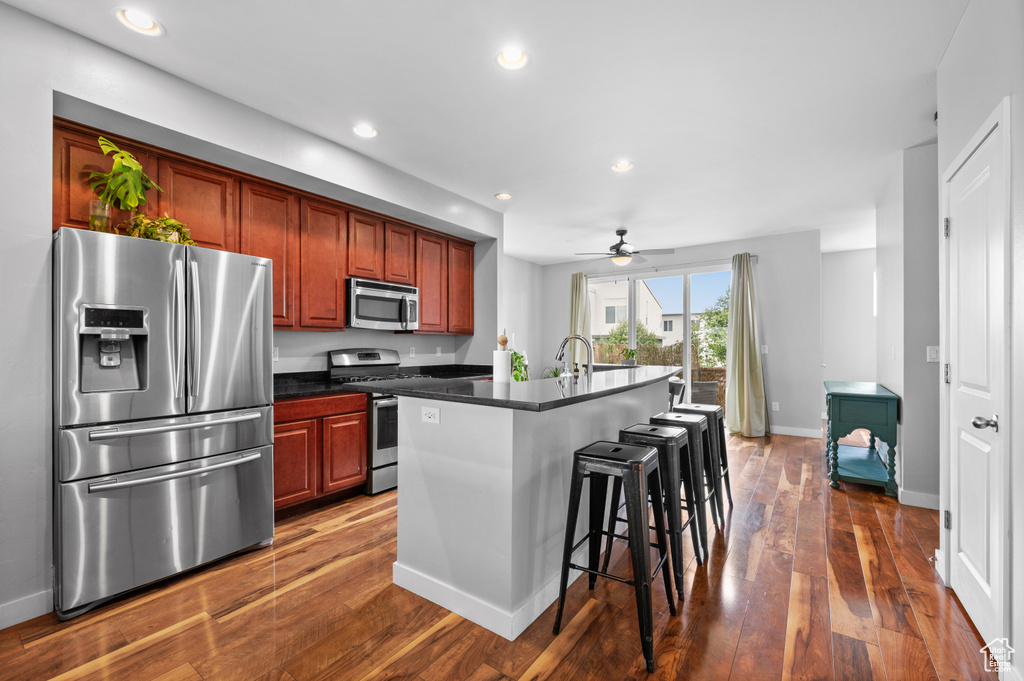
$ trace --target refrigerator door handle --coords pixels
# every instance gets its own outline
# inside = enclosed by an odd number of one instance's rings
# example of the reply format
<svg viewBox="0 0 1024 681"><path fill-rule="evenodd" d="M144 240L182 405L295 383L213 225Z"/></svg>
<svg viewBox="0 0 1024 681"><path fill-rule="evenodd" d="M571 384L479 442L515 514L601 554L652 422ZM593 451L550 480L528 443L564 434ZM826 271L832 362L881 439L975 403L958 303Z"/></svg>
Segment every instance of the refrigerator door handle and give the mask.
<svg viewBox="0 0 1024 681"><path fill-rule="evenodd" d="M185 308L186 304L185 297L184 263L181 259L174 262L175 270L175 289L174 293L175 315L175 348L176 356L175 360L174 395L177 400L183 397L185 377L185 329L186 325L185 318Z"/></svg>
<svg viewBox="0 0 1024 681"><path fill-rule="evenodd" d="M238 466L261 458L262 454L259 450L245 453L233 459L202 467L168 473L144 476L123 480L112 479L89 484L88 489L89 493L93 493L134 487L203 474L222 469Z"/></svg>
<svg viewBox="0 0 1024 681"><path fill-rule="evenodd" d="M191 261L190 266L191 283L190 294L190 316L191 340L189 349L190 359L189 383L191 396L198 397L199 393L199 384L201 368L201 340L202 336L201 325L201 303L199 289L199 280L198 263Z"/></svg>
<svg viewBox="0 0 1024 681"><path fill-rule="evenodd" d="M204 421L183 423L160 426L122 430L115 428L91 431L89 433L88 440L93 441L157 434L229 424L253 420L261 418L260 412L247 412L234 416Z"/></svg>

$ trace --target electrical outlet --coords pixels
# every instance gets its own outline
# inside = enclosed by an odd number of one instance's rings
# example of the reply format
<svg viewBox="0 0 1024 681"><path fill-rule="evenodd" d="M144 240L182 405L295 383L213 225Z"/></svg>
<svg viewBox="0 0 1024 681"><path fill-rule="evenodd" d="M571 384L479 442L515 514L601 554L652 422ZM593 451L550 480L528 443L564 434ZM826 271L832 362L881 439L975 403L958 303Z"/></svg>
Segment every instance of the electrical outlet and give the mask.
<svg viewBox="0 0 1024 681"><path fill-rule="evenodd" d="M761 345L761 354L768 354L768 346L766 345Z"/></svg>
<svg viewBox="0 0 1024 681"><path fill-rule="evenodd" d="M439 407L421 407L422 422L428 423L436 425L440 423L440 411Z"/></svg>
<svg viewBox="0 0 1024 681"><path fill-rule="evenodd" d="M771 404L771 408L772 412L778 412L779 410L779 403L777 402L772 402Z"/></svg>
<svg viewBox="0 0 1024 681"><path fill-rule="evenodd" d="M409 358L415 358L415 347L410 347L409 350Z"/></svg>
<svg viewBox="0 0 1024 681"><path fill-rule="evenodd" d="M272 356L272 361L274 362L278 362L279 360L279 348L277 347L273 347Z"/></svg>
<svg viewBox="0 0 1024 681"><path fill-rule="evenodd" d="M436 355L437 357L441 357L442 355L442 348L439 346L437 346L436 349Z"/></svg>

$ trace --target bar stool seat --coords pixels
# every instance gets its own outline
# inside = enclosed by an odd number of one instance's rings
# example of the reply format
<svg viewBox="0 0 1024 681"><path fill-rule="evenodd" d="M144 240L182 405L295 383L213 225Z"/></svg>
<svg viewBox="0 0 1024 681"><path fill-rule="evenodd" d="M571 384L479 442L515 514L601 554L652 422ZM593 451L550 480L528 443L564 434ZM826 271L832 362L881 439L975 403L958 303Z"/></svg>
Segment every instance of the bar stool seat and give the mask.
<svg viewBox="0 0 1024 681"><path fill-rule="evenodd" d="M658 449L659 466L668 522L668 536L676 587L680 600L684 600L682 540L683 531L689 526L695 555L699 564L703 564L707 545L706 526L697 517L702 508L695 494L695 485L701 485L704 478L700 458L690 456L688 431L684 428L652 425L639 423L619 431L619 442L628 444L652 446ZM621 478L614 478L613 483L607 531L610 536L602 567L603 572L608 570L616 522L621 520L618 516ZM680 492L680 482L684 488L686 504L682 503ZM682 521L682 511L686 511L686 521Z"/></svg>
<svg viewBox="0 0 1024 681"><path fill-rule="evenodd" d="M712 404L700 404L682 403L673 407L671 411L678 413L703 415L707 417L712 434L711 438L712 446L717 448L721 469L718 475L724 480L725 488L730 507L733 506L730 481L727 448L726 426L724 416L724 410L721 406Z"/></svg>
<svg viewBox="0 0 1024 681"><path fill-rule="evenodd" d="M721 467L715 455L717 450L712 448L708 420L705 416L673 412L658 413L649 420L651 424L686 428L689 434L690 446L694 455L699 457L703 463L706 494L701 502L714 501L711 505L712 521L716 526L724 527L724 510L722 501L721 479L713 474Z"/></svg>
<svg viewBox="0 0 1024 681"><path fill-rule="evenodd" d="M570 568L588 573L590 590L594 588L597 576L601 576L632 585L635 592L642 648L648 672L654 671L651 581L661 570L671 614L676 615L675 601L672 596L669 572L666 565L668 555L657 448L646 446L600 441L574 451L566 529L561 570L558 606L553 631L555 635L559 634ZM598 570L602 538L605 534L603 523L609 477L620 478L626 497L626 512L633 579L629 580ZM574 540L584 479L590 479L589 521L587 531L581 540L574 544ZM589 562L587 568L572 563L572 554L585 542L589 542ZM657 543L650 544L647 503L649 496L652 502ZM649 546L657 546L659 559L652 572Z"/></svg>

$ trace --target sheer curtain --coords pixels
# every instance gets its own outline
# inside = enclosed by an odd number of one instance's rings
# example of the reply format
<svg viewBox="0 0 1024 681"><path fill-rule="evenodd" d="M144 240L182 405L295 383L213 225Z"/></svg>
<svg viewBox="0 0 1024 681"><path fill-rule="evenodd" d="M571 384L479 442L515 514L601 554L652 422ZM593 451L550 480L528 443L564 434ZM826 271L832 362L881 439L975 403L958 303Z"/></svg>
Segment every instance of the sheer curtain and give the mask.
<svg viewBox="0 0 1024 681"><path fill-rule="evenodd" d="M571 285L570 318L570 326L569 335L578 334L590 339L591 330L587 274L580 272L572 274ZM584 344L578 341L571 341L570 346L572 353L572 361L582 366L587 360L587 353ZM593 368L588 368L589 372Z"/></svg>
<svg viewBox="0 0 1024 681"><path fill-rule="evenodd" d="M757 327L755 294L749 253L733 255L727 338L726 424L730 432L749 437L763 436L768 428L767 412L759 341Z"/></svg>

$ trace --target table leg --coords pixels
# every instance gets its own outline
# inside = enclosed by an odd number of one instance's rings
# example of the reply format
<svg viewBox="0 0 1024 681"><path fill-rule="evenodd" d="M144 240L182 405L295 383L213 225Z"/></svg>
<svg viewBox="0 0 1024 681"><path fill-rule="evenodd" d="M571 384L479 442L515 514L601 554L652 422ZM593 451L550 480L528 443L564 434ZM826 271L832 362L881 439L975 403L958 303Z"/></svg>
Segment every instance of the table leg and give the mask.
<svg viewBox="0 0 1024 681"><path fill-rule="evenodd" d="M886 488L885 492L887 496L893 497L897 497L897 485L895 479L896 462L895 453L895 445L890 445L888 448L888 478L886 484Z"/></svg>
<svg viewBox="0 0 1024 681"><path fill-rule="evenodd" d="M832 441L830 449L830 487L834 489L840 489L838 467L838 442Z"/></svg>
<svg viewBox="0 0 1024 681"><path fill-rule="evenodd" d="M877 455L875 443L875 436L873 432L869 430L869 435L868 448L870 455Z"/></svg>

